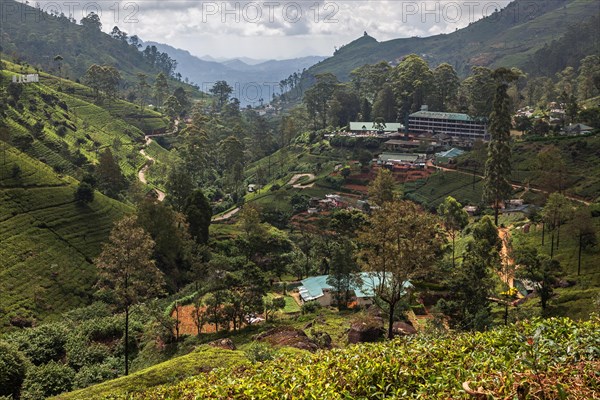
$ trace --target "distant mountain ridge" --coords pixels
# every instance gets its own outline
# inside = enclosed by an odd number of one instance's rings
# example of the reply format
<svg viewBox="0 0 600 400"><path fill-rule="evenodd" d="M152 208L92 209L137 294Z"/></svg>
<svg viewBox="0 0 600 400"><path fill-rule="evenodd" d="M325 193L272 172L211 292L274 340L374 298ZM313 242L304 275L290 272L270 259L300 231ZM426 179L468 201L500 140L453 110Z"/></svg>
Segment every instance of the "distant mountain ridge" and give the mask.
<svg viewBox="0 0 600 400"><path fill-rule="evenodd" d="M255 59L247 57L237 57L233 58L219 57L213 57L209 55L204 55L204 56L197 57L201 59L201 60L210 61L221 63L224 63L235 60L239 60L246 64L250 65L254 65L262 63L270 60L264 59Z"/></svg>
<svg viewBox="0 0 600 400"><path fill-rule="evenodd" d="M216 81L223 80L227 81L234 89L233 97L238 97L242 106L257 103L261 97L266 102L270 101L273 93L279 93L279 82L295 72L300 73L304 70L325 59L325 57L317 56L310 56L286 60L271 60L259 62L251 59L238 58L221 62L205 60L192 54L186 50L176 48L169 45L153 42L144 42L144 45L156 46L159 51L167 53L171 57L177 60L178 64L177 71L194 83L198 84L202 91L207 91Z"/></svg>
<svg viewBox="0 0 600 400"><path fill-rule="evenodd" d="M403 38L379 42L375 38L365 35L337 50L333 56L318 63L307 71L310 76L322 73L331 72L343 81L349 80L351 71L363 65L386 61L396 65L404 56L414 53L420 55L434 67L444 62L451 63L460 75L467 76L472 66L485 66L493 68L501 66L518 67L530 73L539 73L531 62L536 52L551 44L584 22L598 16L600 12L600 2L585 0L517 0L512 2L505 8L464 28L449 34L442 34L423 38L419 37ZM570 40L573 48L578 49L581 54L598 53L600 37L579 37L571 35Z"/></svg>

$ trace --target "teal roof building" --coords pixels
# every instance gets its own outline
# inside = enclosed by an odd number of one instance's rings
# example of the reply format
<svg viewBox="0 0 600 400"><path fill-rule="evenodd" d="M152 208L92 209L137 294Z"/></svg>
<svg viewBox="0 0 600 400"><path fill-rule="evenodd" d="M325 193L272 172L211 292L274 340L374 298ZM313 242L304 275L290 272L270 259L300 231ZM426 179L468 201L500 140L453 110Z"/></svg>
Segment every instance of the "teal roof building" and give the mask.
<svg viewBox="0 0 600 400"><path fill-rule="evenodd" d="M329 275L322 275L307 278L301 281L302 285L298 288L301 299L305 302L316 300L323 306L330 306L334 300L333 292L334 288L326 282ZM380 274L371 272L360 272L360 277L361 285L352 285L350 289L354 294L355 299L359 305L366 305L371 304L372 299L375 295L375 288L381 284ZM403 285L405 289L409 288L413 286L410 282L406 281Z"/></svg>
<svg viewBox="0 0 600 400"><path fill-rule="evenodd" d="M465 153L465 151L456 148L452 148L452 149L434 154L439 158L445 158L450 159L455 158Z"/></svg>

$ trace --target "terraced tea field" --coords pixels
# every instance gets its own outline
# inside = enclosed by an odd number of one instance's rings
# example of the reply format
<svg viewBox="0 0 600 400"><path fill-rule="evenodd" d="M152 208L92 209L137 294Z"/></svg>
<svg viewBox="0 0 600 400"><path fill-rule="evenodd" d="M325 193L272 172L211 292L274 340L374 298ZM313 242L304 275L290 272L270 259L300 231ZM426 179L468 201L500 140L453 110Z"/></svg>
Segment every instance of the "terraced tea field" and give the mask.
<svg viewBox="0 0 600 400"><path fill-rule="evenodd" d="M96 193L94 202L84 205L74 202L75 181L71 178L58 176L50 167L31 158L12 147L7 147L5 152L0 152L0 263L0 326L36 319L43 319L87 302L90 298L95 272L91 261L101 250L101 243L105 241L114 221L131 210L124 204ZM22 170L19 176L13 178L12 171L16 165Z"/></svg>

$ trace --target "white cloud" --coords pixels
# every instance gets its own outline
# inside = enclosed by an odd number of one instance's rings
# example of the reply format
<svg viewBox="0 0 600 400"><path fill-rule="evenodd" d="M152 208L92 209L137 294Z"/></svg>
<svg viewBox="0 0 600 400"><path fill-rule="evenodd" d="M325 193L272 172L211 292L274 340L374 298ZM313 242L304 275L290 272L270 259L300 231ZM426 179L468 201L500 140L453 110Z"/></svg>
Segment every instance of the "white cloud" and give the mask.
<svg viewBox="0 0 600 400"><path fill-rule="evenodd" d="M261 1L239 0L196 1L188 0L148 0L144 1L112 0L74 3L66 0L52 1L42 0L42 8L51 3L57 4L67 16L70 10L79 21L86 11L100 10L105 31L110 31L115 24L132 35L136 34L144 40L163 42L189 50L194 53L230 57L239 56L281 58L304 55L303 50L310 48L322 55L330 55L334 46L340 46L361 36L364 30L380 41L412 36L427 36L454 31L508 4L508 0L488 1L437 1L357 0L335 1L321 0L307 1L269 0Z"/></svg>

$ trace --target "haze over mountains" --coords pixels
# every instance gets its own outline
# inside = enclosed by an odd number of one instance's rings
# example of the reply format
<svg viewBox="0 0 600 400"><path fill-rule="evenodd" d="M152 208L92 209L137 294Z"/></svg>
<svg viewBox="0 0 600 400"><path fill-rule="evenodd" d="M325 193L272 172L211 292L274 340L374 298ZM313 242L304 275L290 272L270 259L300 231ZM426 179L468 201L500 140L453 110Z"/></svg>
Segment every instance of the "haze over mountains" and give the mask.
<svg viewBox="0 0 600 400"><path fill-rule="evenodd" d="M286 60L260 60L244 58L243 57L229 60L221 60L205 56L201 58L195 56L186 50L178 49L166 44L151 42L144 42L144 45L156 46L159 51L167 53L178 62L177 71L199 86L202 91L207 92L216 81L224 80L235 89L232 96L239 99L242 106L249 105L258 105L261 98L267 103L271 100L272 95L280 92L279 82L294 73L299 73L326 58L319 56L311 56Z"/></svg>

